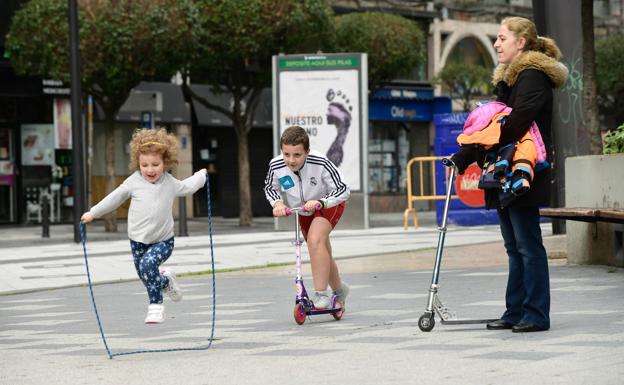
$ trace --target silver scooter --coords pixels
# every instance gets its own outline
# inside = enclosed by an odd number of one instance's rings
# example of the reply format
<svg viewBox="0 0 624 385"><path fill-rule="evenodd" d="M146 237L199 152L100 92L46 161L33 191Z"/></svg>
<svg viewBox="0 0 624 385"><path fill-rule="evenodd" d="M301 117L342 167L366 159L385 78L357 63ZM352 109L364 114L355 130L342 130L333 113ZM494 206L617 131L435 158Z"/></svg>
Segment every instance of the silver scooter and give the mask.
<svg viewBox="0 0 624 385"><path fill-rule="evenodd" d="M438 228L439 234L434 268L426 309L422 316L418 319L418 325L421 331L428 332L434 328L435 324L435 315L437 314L443 325L480 324L492 322L497 319L458 319L455 313L449 310L440 299L438 293L439 286L438 284L447 223L448 211L452 193L452 189L455 177L456 167L450 158L443 158L441 163L445 166L450 168L449 176L442 220L442 224Z"/></svg>

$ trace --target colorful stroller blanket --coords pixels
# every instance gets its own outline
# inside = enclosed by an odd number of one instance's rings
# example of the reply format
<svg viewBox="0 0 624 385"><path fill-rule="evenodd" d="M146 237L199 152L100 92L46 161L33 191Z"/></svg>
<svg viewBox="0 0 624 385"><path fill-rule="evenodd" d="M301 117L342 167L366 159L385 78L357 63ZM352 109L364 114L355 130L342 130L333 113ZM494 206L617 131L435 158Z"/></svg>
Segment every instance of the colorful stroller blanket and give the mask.
<svg viewBox="0 0 624 385"><path fill-rule="evenodd" d="M499 189L499 200L503 208L519 196L527 192L530 188L534 173L548 166L545 146L537 125L533 122L529 130L518 142L504 146L494 150L499 141L501 129L507 116L511 113L511 108L500 102L483 103L470 113L464 125L463 133L458 136L457 140L460 145L470 145L478 144L486 150L493 149L487 153L481 178L479 184L479 188L486 189Z"/></svg>

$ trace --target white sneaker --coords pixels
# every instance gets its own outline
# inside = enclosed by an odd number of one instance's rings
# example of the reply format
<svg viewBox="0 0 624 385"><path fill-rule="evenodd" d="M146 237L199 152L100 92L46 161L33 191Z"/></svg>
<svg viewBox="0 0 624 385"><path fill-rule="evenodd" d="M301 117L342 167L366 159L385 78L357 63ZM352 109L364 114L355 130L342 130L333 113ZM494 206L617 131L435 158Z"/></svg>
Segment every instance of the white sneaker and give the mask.
<svg viewBox="0 0 624 385"><path fill-rule="evenodd" d="M311 298L310 298L314 305L314 308L319 310L332 308L331 307L331 305L329 296L324 292L314 292L314 293Z"/></svg>
<svg viewBox="0 0 624 385"><path fill-rule="evenodd" d="M161 270L161 275L166 276L169 281L169 286L163 290L173 302L177 302L181 301L183 296L180 288L176 281L176 277L173 271L166 269Z"/></svg>
<svg viewBox="0 0 624 385"><path fill-rule="evenodd" d="M150 304L148 307L148 311L144 323L147 324L159 324L165 321L165 310L164 305L160 304Z"/></svg>

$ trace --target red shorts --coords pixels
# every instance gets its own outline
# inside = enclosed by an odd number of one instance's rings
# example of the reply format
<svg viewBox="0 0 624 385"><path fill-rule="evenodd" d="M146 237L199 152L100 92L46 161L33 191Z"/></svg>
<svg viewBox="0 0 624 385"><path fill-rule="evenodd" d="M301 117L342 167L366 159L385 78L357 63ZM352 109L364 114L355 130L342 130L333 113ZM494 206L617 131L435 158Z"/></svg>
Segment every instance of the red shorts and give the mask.
<svg viewBox="0 0 624 385"><path fill-rule="evenodd" d="M336 226L344 211L346 204L345 200L343 202L336 206L329 208L324 208L318 211L315 211L313 215L309 216L299 215L299 223L304 237L307 241L307 234L311 225L312 221L317 217L321 217L327 219L331 225L332 229Z"/></svg>

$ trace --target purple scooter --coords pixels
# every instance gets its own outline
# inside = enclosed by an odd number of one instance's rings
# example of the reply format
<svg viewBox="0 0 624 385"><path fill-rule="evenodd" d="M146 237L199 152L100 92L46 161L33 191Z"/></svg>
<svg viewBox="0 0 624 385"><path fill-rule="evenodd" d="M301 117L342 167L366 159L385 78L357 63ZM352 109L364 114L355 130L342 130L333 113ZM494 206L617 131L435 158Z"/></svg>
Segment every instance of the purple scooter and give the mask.
<svg viewBox="0 0 624 385"><path fill-rule="evenodd" d="M336 295L332 295L330 299L331 308L325 309L316 309L312 301L307 294L303 281L301 265L301 245L304 243L300 236L299 213L306 210L302 207L296 208L286 208L286 215L295 214L295 239L293 242L296 248L296 298L294 310L294 318L297 324L302 325L306 321L307 316L325 314L331 314L335 320L340 320L344 313L344 309L340 304L336 302Z"/></svg>

